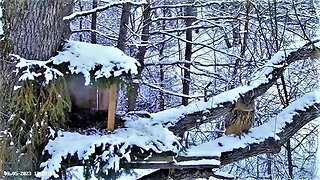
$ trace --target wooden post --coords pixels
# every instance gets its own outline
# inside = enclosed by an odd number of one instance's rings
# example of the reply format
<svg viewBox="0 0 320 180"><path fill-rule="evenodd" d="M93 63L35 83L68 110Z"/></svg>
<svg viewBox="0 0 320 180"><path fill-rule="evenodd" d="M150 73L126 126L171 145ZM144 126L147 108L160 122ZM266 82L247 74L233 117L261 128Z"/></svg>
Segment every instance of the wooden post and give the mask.
<svg viewBox="0 0 320 180"><path fill-rule="evenodd" d="M118 85L119 84L115 83L111 85L109 91L109 100L108 111L107 128L108 131L114 131L115 121L116 108L117 102L117 95Z"/></svg>

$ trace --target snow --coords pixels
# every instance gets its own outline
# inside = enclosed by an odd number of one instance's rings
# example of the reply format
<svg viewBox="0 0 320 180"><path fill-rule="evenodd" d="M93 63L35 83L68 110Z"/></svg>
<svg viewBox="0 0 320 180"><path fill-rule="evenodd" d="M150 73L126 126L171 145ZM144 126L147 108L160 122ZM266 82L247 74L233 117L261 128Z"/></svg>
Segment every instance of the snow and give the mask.
<svg viewBox="0 0 320 180"><path fill-rule="evenodd" d="M221 171L218 171L214 172L214 174L220 176L228 178L234 178L234 175Z"/></svg>
<svg viewBox="0 0 320 180"><path fill-rule="evenodd" d="M239 140L239 137L229 136L224 136L211 141L191 148L187 151L186 156L220 156L222 152L232 151L233 149L242 148L246 147L249 144L255 143L259 143L271 137L278 139L277 133L281 132L283 127L285 127L286 123L290 123L294 115L297 115L297 110L303 111L307 107L309 107L316 103L320 103L320 90L305 94L305 95L292 103L274 118L268 122L260 126L252 128L248 134L243 136Z"/></svg>
<svg viewBox="0 0 320 180"><path fill-rule="evenodd" d="M255 87L257 87L262 84L268 82L268 75L272 72L274 68L279 68L285 65L286 65L285 59L293 52L296 51L301 48L309 42L307 41L297 41L288 47L283 50L281 50L274 54L268 62L263 66L257 69L256 74L255 72L251 81L251 85ZM318 42L319 43L315 43L315 46L320 47L320 43ZM320 38L315 38L318 39Z"/></svg>
<svg viewBox="0 0 320 180"><path fill-rule="evenodd" d="M176 123L179 119L185 115L190 114L196 112L205 111L205 110L213 108L218 107L219 104L226 102L231 102L236 101L239 97L239 93L245 93L253 89L253 87L251 86L240 86L212 97L206 102L199 100L194 101L189 104L186 106L182 106L175 108L173 108L156 113L151 114L153 121L158 122L163 124L167 124L168 123L172 125Z"/></svg>
<svg viewBox="0 0 320 180"><path fill-rule="evenodd" d="M27 68L26 69L22 71L22 74L18 80L18 81L35 80L35 78L41 76L43 74L46 80L46 84L47 84L55 78L56 78L59 76L63 76L63 74L58 70L45 65L51 62L51 60L44 61L34 60L28 60L23 58L18 55L11 54L11 57L13 57L20 61L16 64L17 71L15 72L19 72L19 69ZM44 73L36 73L32 71L32 69L34 66L38 66L41 68L45 69ZM18 87L14 88L17 89L18 89Z"/></svg>
<svg viewBox="0 0 320 180"><path fill-rule="evenodd" d="M179 143L175 135L166 128L163 128L161 124L156 124L149 119L143 118L135 118L131 119L127 119L125 124L126 128L117 129L111 134L98 134L86 135L73 132L66 132L58 131L58 136L53 140L49 140L49 142L45 148L52 157L45 162L41 164L41 168L45 168L36 176L46 180L52 176L57 177L57 173L61 167L62 158L66 158L68 154L75 155L75 152L80 160L87 160L91 154L95 153L95 147L102 145L103 149L106 147L109 148L100 156L108 162L107 168L118 170L119 168L119 163L121 159L125 159L130 162L131 161L130 156L131 151L127 150L134 145L142 148L147 151L150 149L157 153L170 151L175 152L179 152Z"/></svg>
<svg viewBox="0 0 320 180"><path fill-rule="evenodd" d="M184 161L178 162L175 164L183 166L184 165L220 165L220 161L213 159L203 159L201 160L196 160Z"/></svg>
<svg viewBox="0 0 320 180"><path fill-rule="evenodd" d="M107 79L111 77L118 77L124 74L128 74L133 76L138 74L138 66L140 66L139 62L133 58L126 55L119 49L115 47L93 44L82 42L73 41L69 41L64 44L63 51L59 52L57 56L53 57L47 61L31 60L24 59L24 58L17 55L11 55L11 57L15 58L19 61L16 66L16 71L18 72L22 70L21 75L18 81L34 80L38 77L44 75L45 79L46 79L45 83L47 84L55 78L59 76L63 76L62 72L54 68L48 66L48 64L52 63L55 65L59 65L63 63L69 63L68 67L71 74L82 74L85 79L85 85L89 85L91 81L90 71L95 69L97 67L101 67L101 69L96 71L94 75L95 79L96 80L103 77ZM37 73L33 71L33 66L38 66L44 69L44 73Z"/></svg>
<svg viewBox="0 0 320 180"><path fill-rule="evenodd" d="M146 1L144 0L136 2L137 1L125 0L120 0L122 1L116 0L103 0L103 1L108 3L108 4L92 9L86 11L76 12L68 16L66 16L62 19L65 20L70 20L78 16L82 16L105 10L113 6L119 5L123 4L128 3L136 5L141 5L146 4Z"/></svg>
<svg viewBox="0 0 320 180"><path fill-rule="evenodd" d="M56 56L52 58L54 64L60 64L66 62L70 62L69 69L72 73L77 74L82 73L85 78L85 85L89 85L90 81L90 71L94 69L96 66L100 65L102 66L100 70L96 71L94 75L96 79L103 77L108 78L112 76L116 77L120 76L124 73L135 75L139 74L138 73L138 66L140 66L139 62L133 58L126 55L119 49L115 47L110 46L106 46L95 44L91 44L83 42L72 41L68 41L64 46L63 51Z"/></svg>
<svg viewBox="0 0 320 180"><path fill-rule="evenodd" d="M134 169L132 173L130 174L126 174L124 173L120 175L121 176L116 179L118 180L134 180L139 179L139 178L158 170L152 169ZM82 166L75 166L68 168L66 171L66 175L65 180L84 180L86 179L83 174L84 174L84 167ZM90 179L91 180L98 180L92 173Z"/></svg>

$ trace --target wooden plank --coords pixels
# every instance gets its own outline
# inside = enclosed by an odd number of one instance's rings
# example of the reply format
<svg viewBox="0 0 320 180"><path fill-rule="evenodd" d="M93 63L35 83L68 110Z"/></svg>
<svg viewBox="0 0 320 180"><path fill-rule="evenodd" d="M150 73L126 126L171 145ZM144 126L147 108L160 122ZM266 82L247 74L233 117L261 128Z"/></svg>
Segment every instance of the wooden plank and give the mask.
<svg viewBox="0 0 320 180"><path fill-rule="evenodd" d="M117 104L117 95L118 85L119 84L115 83L111 85L109 91L110 92L109 97L108 115L107 124L107 130L110 131L114 131L115 123L116 106Z"/></svg>
<svg viewBox="0 0 320 180"><path fill-rule="evenodd" d="M182 156L170 156L158 154L156 154L145 160L134 160L130 162L121 162L120 167L130 168L137 169L183 169L202 168L219 168L220 166L220 157L216 156L194 156L190 157Z"/></svg>
<svg viewBox="0 0 320 180"><path fill-rule="evenodd" d="M200 169L209 168L213 169L214 168L220 168L220 166L215 164L194 164L196 165L191 164L185 165L181 165L171 162L150 162L146 163L136 162L130 162L128 163L122 163L121 162L120 167L123 167L133 169L194 169Z"/></svg>

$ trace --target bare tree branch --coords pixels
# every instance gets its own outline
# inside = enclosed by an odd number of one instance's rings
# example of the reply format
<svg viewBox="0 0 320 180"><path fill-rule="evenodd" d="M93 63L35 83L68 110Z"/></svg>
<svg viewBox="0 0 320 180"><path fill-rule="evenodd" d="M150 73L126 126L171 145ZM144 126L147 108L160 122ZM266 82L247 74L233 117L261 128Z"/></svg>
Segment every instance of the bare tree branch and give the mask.
<svg viewBox="0 0 320 180"><path fill-rule="evenodd" d="M103 6L100 6L96 8L89 10L80 12L76 12L68 16L66 16L62 19L65 20L71 20L77 17L85 16L90 15L97 12L101 12L106 10L112 7L113 7L121 5L128 3L131 5L135 5L139 6L145 4L145 2L144 1L136 2L128 0L124 0L126 1L112 2L111 2Z"/></svg>

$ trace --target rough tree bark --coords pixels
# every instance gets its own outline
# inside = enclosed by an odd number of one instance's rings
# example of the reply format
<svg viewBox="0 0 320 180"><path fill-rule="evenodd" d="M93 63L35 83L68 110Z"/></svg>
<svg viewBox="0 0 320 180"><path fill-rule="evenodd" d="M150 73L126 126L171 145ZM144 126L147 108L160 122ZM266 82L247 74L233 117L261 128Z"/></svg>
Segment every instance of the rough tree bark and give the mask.
<svg viewBox="0 0 320 180"><path fill-rule="evenodd" d="M7 115L1 117L1 124L2 128L7 128L6 121L8 118L8 107L16 78L12 71L14 67L14 62L10 59L9 54L15 54L27 59L43 60L47 60L56 54L63 40L69 38L70 30L68 22L63 21L63 17L71 13L72 13L73 4L73 0L54 0L56 1L46 0L39 1L37 0L2 0L3 17L2 19L4 26L4 38L1 39L0 44L0 73L0 87L1 101L0 112ZM7 159L11 163L5 163L5 166L12 166L12 164L17 163L14 159Z"/></svg>
<svg viewBox="0 0 320 180"><path fill-rule="evenodd" d="M162 37L161 41L163 41L160 46L161 46L159 52L159 57L160 57L159 61L162 61L164 58L163 53L164 55L165 41L165 34L162 34L161 39ZM163 91L159 91L159 110L161 111L165 109L165 102L164 95ZM160 87L163 88L164 88L164 79L165 75L164 66L162 65L160 65L159 69L160 83ZM162 30L164 31L166 27L165 26L165 20L162 20L161 23L162 23L161 26ZM166 15L166 9L163 9L162 11L163 15L161 16L165 17Z"/></svg>
<svg viewBox="0 0 320 180"><path fill-rule="evenodd" d="M25 58L29 59L46 60L56 54L62 40L69 38L70 30L68 22L62 20L62 18L72 12L72 0L58 0L54 1L46 0L41 1L33 0L4 0L4 17L6 29L6 34L7 40L11 41L13 45L12 53L17 54Z"/></svg>

